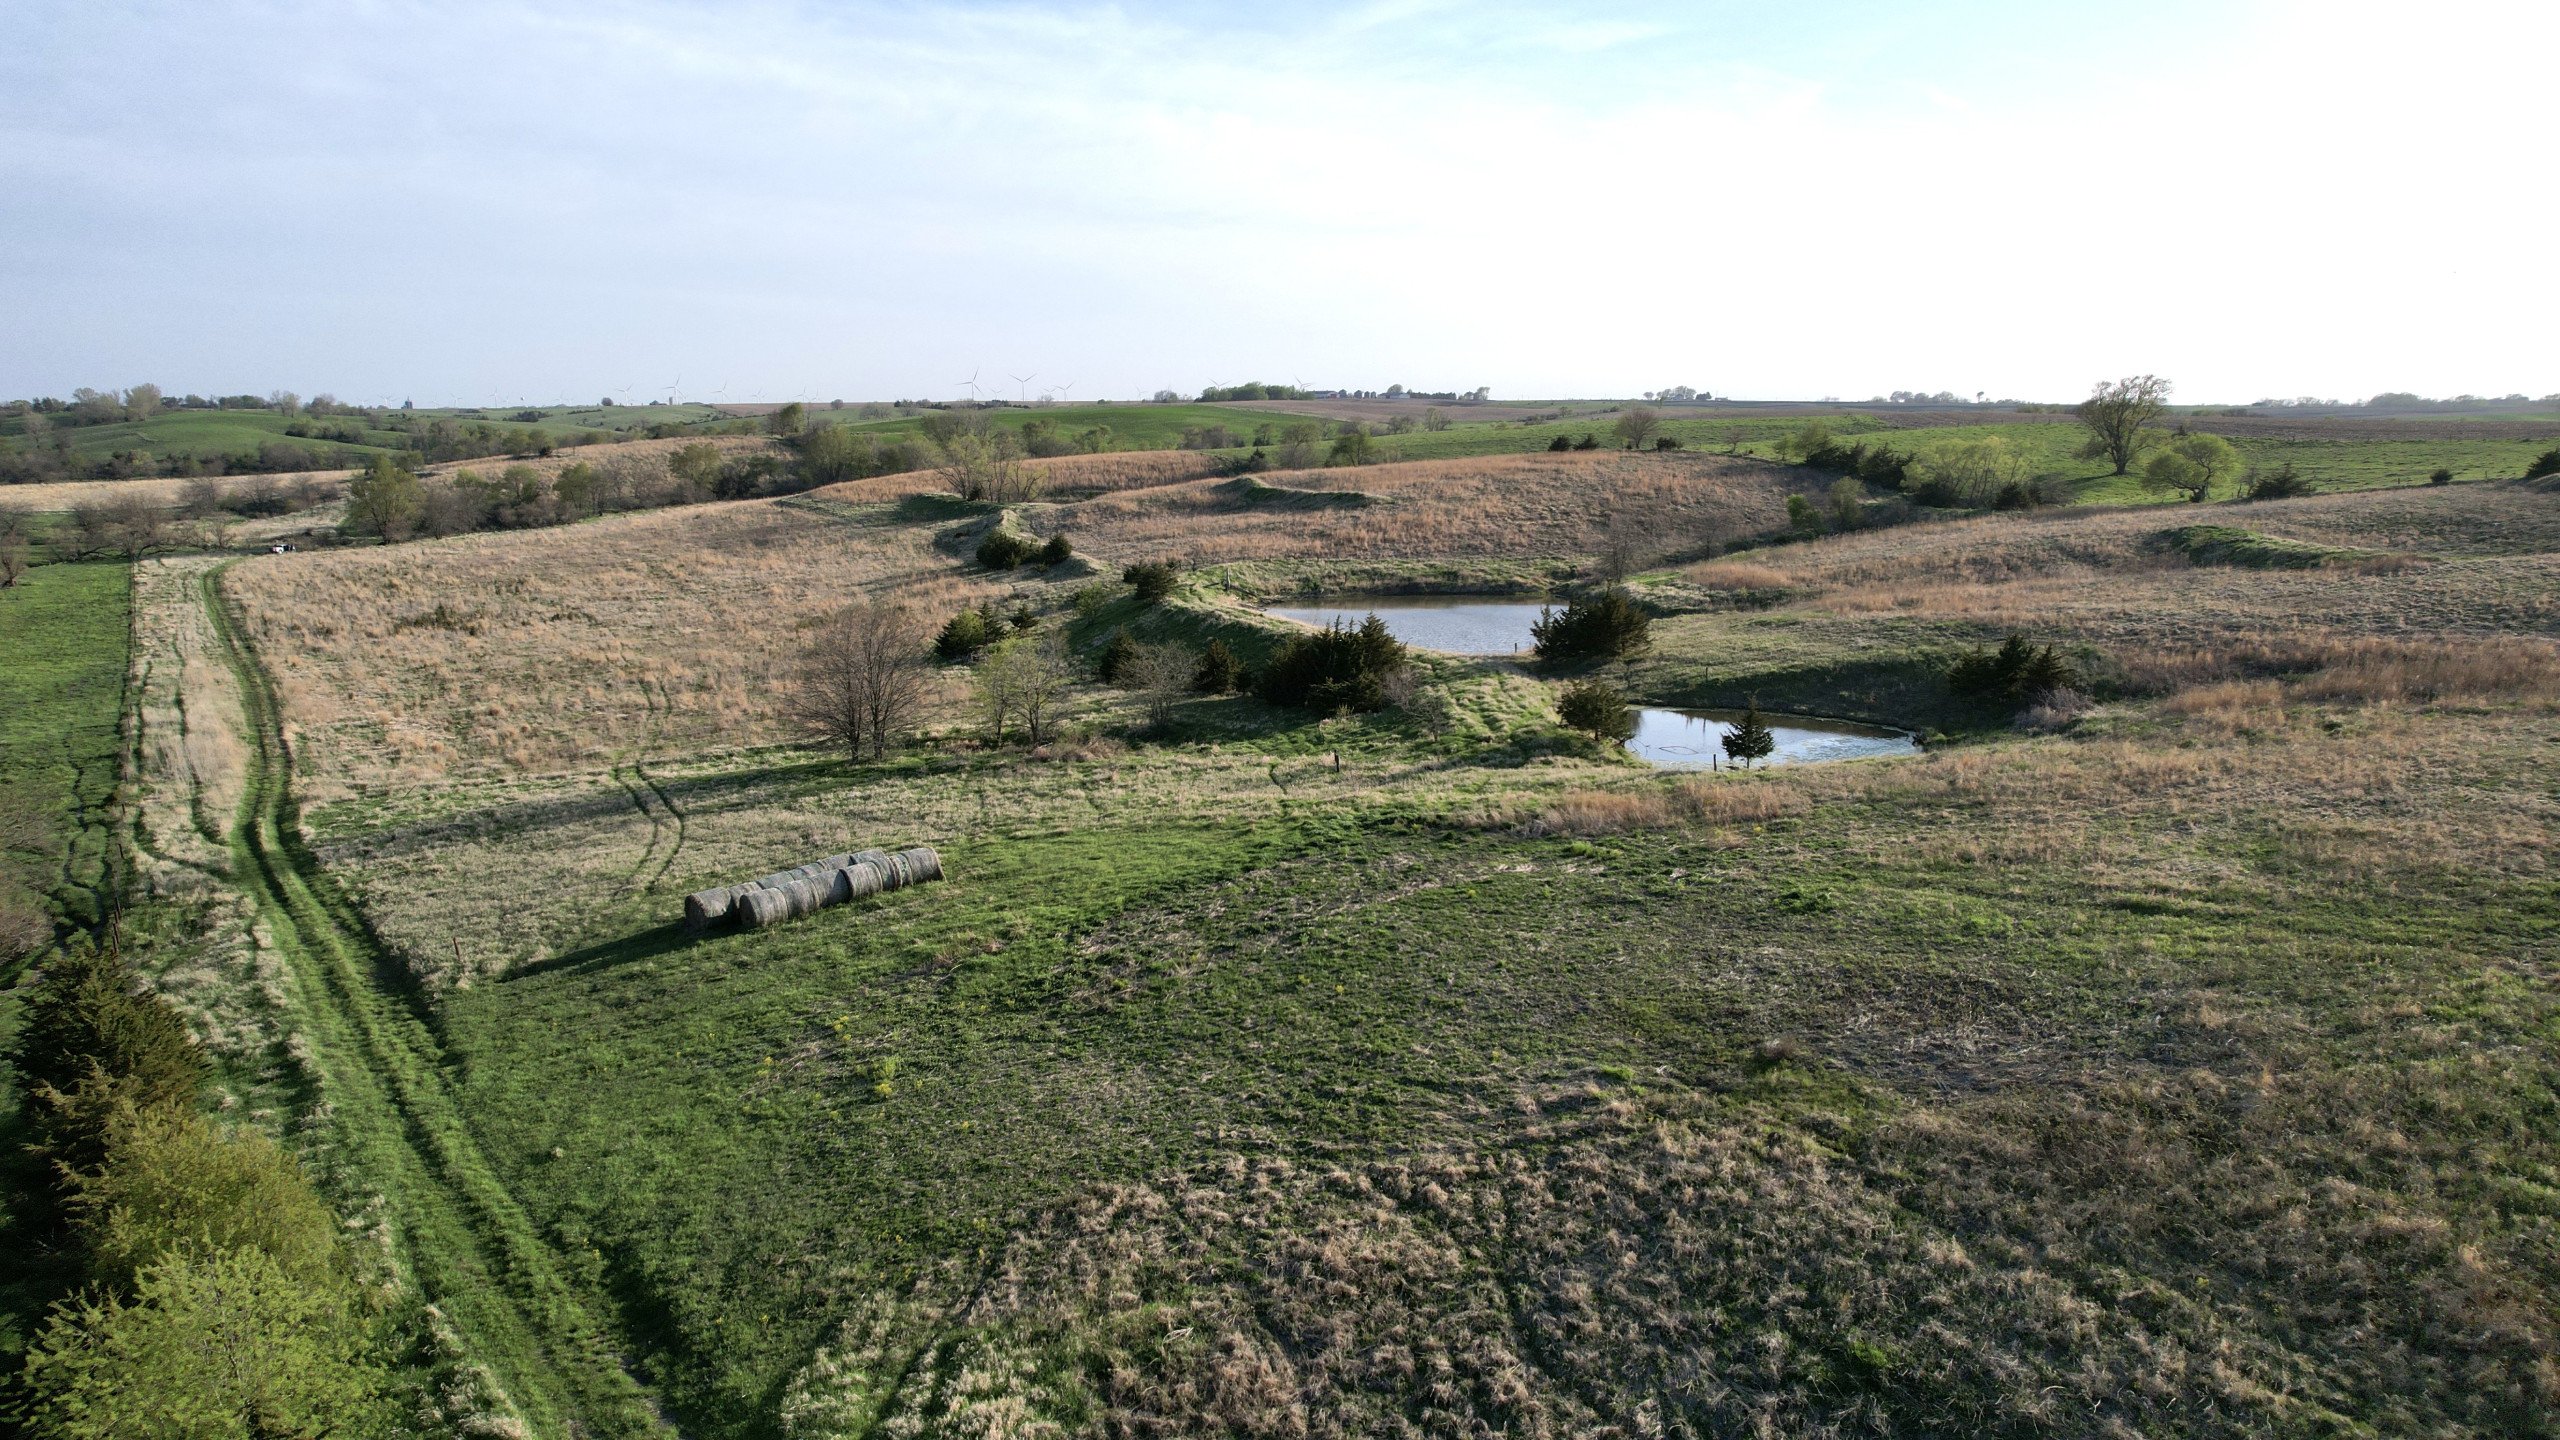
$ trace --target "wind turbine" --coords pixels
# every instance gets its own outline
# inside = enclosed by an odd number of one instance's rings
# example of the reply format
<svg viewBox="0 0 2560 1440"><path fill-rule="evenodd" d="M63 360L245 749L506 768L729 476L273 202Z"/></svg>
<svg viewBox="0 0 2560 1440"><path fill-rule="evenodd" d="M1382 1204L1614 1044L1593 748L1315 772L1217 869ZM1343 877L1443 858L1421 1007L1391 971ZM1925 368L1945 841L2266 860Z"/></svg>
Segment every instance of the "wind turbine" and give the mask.
<svg viewBox="0 0 2560 1440"><path fill-rule="evenodd" d="M1018 391L1018 401L1027 404L1027 381L1031 378L1036 378L1037 372L1032 372L1031 374L1010 376L1017 381Z"/></svg>
<svg viewBox="0 0 2560 1440"><path fill-rule="evenodd" d="M667 386L669 396L668 403L672 405L680 403L677 398L681 383L680 375Z"/></svg>
<svg viewBox="0 0 2560 1440"><path fill-rule="evenodd" d="M1074 386L1076 382L1070 381L1058 385L1050 395L1054 398L1063 398Z"/></svg>
<svg viewBox="0 0 2560 1440"><path fill-rule="evenodd" d="M981 390L978 379L979 369L974 367L972 375L965 380L956 383L970 390L974 401L982 399Z"/></svg>

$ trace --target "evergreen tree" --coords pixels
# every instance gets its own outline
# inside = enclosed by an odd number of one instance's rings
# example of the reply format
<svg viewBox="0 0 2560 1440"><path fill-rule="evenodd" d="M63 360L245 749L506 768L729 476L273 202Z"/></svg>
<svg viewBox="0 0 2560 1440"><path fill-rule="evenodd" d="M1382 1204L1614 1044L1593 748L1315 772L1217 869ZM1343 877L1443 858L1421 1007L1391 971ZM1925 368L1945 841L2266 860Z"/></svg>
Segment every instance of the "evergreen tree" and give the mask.
<svg viewBox="0 0 2560 1440"><path fill-rule="evenodd" d="M1125 629L1115 629L1101 652L1096 668L1097 677L1105 683L1117 683L1123 670L1137 655L1137 643Z"/></svg>
<svg viewBox="0 0 2560 1440"><path fill-rule="evenodd" d="M166 1000L145 990L117 951L80 944L47 966L30 997L11 1059L25 1092L32 1098L38 1143L57 1162L75 1169L91 1169L102 1159L108 1125L120 1108L191 1107L206 1075L206 1062L177 1012Z"/></svg>
<svg viewBox="0 0 2560 1440"><path fill-rule="evenodd" d="M1589 680L1567 687L1560 698L1558 707L1559 717L1569 727L1582 731L1595 740L1623 742L1635 735L1636 718L1622 693L1605 681Z"/></svg>
<svg viewBox="0 0 2560 1440"><path fill-rule="evenodd" d="M1207 694L1222 694L1240 688L1243 676L1241 663L1223 639L1212 639L1202 654L1198 671L1194 680L1194 688Z"/></svg>
<svg viewBox="0 0 2560 1440"><path fill-rule="evenodd" d="M1774 735L1761 717L1754 698L1748 705L1736 728L1723 739L1722 746L1728 757L1747 766L1772 754L1775 748Z"/></svg>

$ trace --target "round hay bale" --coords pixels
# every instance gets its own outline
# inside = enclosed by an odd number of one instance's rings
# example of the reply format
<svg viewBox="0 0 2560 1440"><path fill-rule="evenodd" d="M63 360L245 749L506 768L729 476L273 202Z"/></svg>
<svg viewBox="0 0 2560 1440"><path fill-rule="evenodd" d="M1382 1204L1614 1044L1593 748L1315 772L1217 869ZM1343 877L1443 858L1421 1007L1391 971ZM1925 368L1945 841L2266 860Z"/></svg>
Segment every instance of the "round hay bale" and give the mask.
<svg viewBox="0 0 2560 1440"><path fill-rule="evenodd" d="M684 904L685 920L688 928L697 931L707 930L731 918L731 910L740 887L721 885L686 896Z"/></svg>
<svg viewBox="0 0 2560 1440"><path fill-rule="evenodd" d="M879 865L867 862L847 867L839 873L839 903L882 893L888 886L888 873Z"/></svg>
<svg viewBox="0 0 2560 1440"><path fill-rule="evenodd" d="M930 847L919 846L900 852L898 856L907 874L907 883L921 883L943 879L942 865L937 851Z"/></svg>
<svg viewBox="0 0 2560 1440"><path fill-rule="evenodd" d="M740 897L737 909L746 928L759 929L771 926L791 917L791 904L786 893L777 889L765 888L750 891Z"/></svg>

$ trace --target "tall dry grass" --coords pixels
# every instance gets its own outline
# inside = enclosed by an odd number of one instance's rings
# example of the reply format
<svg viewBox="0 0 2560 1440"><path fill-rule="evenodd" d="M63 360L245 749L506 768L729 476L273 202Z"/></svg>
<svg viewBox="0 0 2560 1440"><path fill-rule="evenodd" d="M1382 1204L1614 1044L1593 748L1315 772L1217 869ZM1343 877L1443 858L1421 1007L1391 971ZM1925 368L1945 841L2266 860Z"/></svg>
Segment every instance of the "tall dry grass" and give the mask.
<svg viewBox="0 0 2560 1440"><path fill-rule="evenodd" d="M316 800L353 786L411 783L463 773L540 771L610 764L627 757L768 742L787 734L778 699L806 624L856 598L889 598L941 616L1000 588L933 547L928 527L853 525L771 502L745 502L621 515L576 526L244 561L225 580L276 682Z"/></svg>
<svg viewBox="0 0 2560 1440"><path fill-rule="evenodd" d="M0 486L0 508L34 512L64 512L106 502L138 499L155 508L177 510L184 500L187 487L203 482L194 478L158 477L120 480L74 481ZM223 497L236 496L267 485L291 490L307 486L317 501L324 502L343 496L348 471L317 471L219 477L215 482Z"/></svg>
<svg viewBox="0 0 2560 1440"><path fill-rule="evenodd" d="M1041 478L1045 490L1052 495L1106 493L1186 482L1221 475L1224 463L1219 457L1202 452L1170 451L1142 451L1066 456L1028 460L1022 463Z"/></svg>
<svg viewBox="0 0 2560 1440"><path fill-rule="evenodd" d="M1613 525L1667 554L1782 526L1791 472L1755 462L1700 455L1601 454L1531 454L1389 463L1366 467L1269 474L1258 481L1280 490L1358 492L1368 503L1252 501L1237 481L1206 480L1127 491L1041 514L1035 525L1068 535L1081 550L1113 560L1170 557L1198 564L1281 558L1567 557L1594 554L1608 542Z"/></svg>
<svg viewBox="0 0 2560 1440"><path fill-rule="evenodd" d="M1710 828L1759 823L1803 812L1809 806L1804 792L1780 778L1685 776L1666 783L1649 783L1635 787L1574 789L1519 807L1486 811L1481 820L1512 826L1524 834L1593 836L1692 825Z"/></svg>
<svg viewBox="0 0 2560 1440"><path fill-rule="evenodd" d="M2530 637L2396 639L2367 635L2297 634L2216 646L2164 647L2131 652L2122 658L2128 684L2140 693L2152 693L2269 685L2268 677L2287 677L2293 694L2305 699L2359 702L2505 698L2544 701L2560 699L2560 644Z"/></svg>

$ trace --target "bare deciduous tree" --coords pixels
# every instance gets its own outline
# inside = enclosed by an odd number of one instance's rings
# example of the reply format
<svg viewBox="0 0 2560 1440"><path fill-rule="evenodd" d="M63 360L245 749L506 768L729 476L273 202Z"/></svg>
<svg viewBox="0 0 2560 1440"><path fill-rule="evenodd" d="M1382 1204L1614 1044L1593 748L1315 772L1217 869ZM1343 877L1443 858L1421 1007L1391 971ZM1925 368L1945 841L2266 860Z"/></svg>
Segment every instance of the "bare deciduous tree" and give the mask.
<svg viewBox="0 0 2560 1440"><path fill-rule="evenodd" d="M1041 638L1023 637L1000 647L977 666L975 684L980 705L988 714L996 741L1002 744L1008 720L1019 719L1027 732L1029 743L1037 747L1049 738L1066 691L1076 678L1075 668L1066 656L1062 637L1056 634Z"/></svg>
<svg viewBox="0 0 2560 1440"><path fill-rule="evenodd" d="M121 496L73 509L73 559L86 559L115 555L134 562L175 542L168 516L138 496Z"/></svg>
<svg viewBox="0 0 2560 1440"><path fill-rule="evenodd" d="M182 488L180 511L185 518L196 520L209 519L222 509L222 488L219 481L211 476L198 476L189 479Z"/></svg>
<svg viewBox="0 0 2560 1440"><path fill-rule="evenodd" d="M1174 706L1189 695L1201 664L1198 652L1178 642L1138 645L1120 665L1115 681L1138 694L1144 704L1150 726L1161 727L1169 721Z"/></svg>
<svg viewBox="0 0 2560 1440"><path fill-rule="evenodd" d="M1036 498L1041 488L1040 475L1020 462L1010 431L995 430L982 432L965 430L937 441L951 489L964 499L1002 504L1018 503Z"/></svg>
<svg viewBox="0 0 2560 1440"><path fill-rule="evenodd" d="M1642 449L1649 445L1659 430L1662 422L1659 412L1647 406L1637 405L1628 409L1613 424L1613 432L1629 448Z"/></svg>
<svg viewBox="0 0 2560 1440"><path fill-rule="evenodd" d="M2115 475L2126 475L2150 437L2147 427L2164 412L2171 385L2166 379L2147 374L2096 384L2089 398L2075 407L2074 415L2091 433L2082 453L2085 457L2108 459Z"/></svg>
<svg viewBox="0 0 2560 1440"><path fill-rule="evenodd" d="M25 536L13 529L0 530L0 589L10 588L16 584L29 567L29 547Z"/></svg>
<svg viewBox="0 0 2560 1440"><path fill-rule="evenodd" d="M850 758L882 757L912 729L927 683L927 627L913 612L901 606L867 603L850 606L821 624L800 656L797 682L790 697L789 714L808 732L845 751Z"/></svg>

